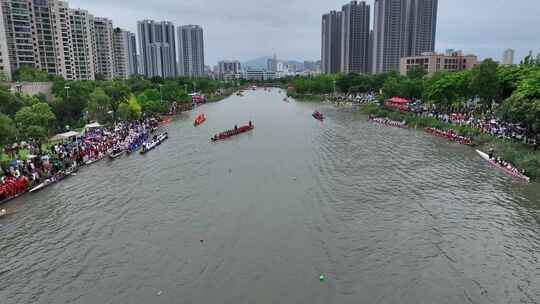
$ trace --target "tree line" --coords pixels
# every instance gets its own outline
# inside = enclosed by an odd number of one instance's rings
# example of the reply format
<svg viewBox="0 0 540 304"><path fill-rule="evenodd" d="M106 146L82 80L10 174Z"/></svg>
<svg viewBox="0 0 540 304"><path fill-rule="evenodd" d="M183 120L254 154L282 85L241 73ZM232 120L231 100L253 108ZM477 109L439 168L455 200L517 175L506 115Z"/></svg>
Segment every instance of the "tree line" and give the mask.
<svg viewBox="0 0 540 304"><path fill-rule="evenodd" d="M126 80L92 81L67 81L59 77L52 78L40 71L23 68L14 73L14 79L22 81L53 81L52 93L53 99L49 100L42 94L31 96L11 92L8 87L0 85L0 145L23 140L44 140L53 133L79 128L91 121L98 121L102 123L110 123L117 120L131 120L140 118L144 114L150 115L158 113L167 112L173 102L180 104L192 102L188 92L199 92L209 95L215 94L218 90L231 88L236 84L203 78L194 78L182 77L171 79L163 79L159 77L148 79L138 76Z"/></svg>
<svg viewBox="0 0 540 304"><path fill-rule="evenodd" d="M493 114L507 122L522 124L530 134L540 134L540 58L526 58L520 65L506 66L497 63L490 59L485 60L470 70L458 72L439 72L428 76L422 68L411 69L405 77L394 72L374 75L356 74L323 75L310 77L300 77L292 78L290 82L297 94L327 94L332 93L353 94L371 92L381 93L381 98L390 98L395 96L420 100L439 111L448 113L452 112L475 111L480 114Z"/></svg>

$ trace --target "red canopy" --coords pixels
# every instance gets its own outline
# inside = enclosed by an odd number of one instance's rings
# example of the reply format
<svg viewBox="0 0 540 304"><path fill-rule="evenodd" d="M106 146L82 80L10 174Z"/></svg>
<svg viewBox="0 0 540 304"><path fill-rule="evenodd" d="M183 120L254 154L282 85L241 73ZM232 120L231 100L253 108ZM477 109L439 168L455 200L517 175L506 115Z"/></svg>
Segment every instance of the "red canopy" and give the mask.
<svg viewBox="0 0 540 304"><path fill-rule="evenodd" d="M394 97L392 98L387 100L387 101L398 104L403 104L412 102L411 100L403 98L398 97Z"/></svg>

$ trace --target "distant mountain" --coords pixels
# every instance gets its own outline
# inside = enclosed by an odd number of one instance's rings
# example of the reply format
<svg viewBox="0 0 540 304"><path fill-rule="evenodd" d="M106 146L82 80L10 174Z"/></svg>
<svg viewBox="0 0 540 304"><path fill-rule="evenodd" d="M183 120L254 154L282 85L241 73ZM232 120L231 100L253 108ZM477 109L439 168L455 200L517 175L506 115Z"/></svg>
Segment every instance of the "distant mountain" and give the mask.
<svg viewBox="0 0 540 304"><path fill-rule="evenodd" d="M268 56L264 56L262 57L256 58L242 63L242 68L247 69L247 68L256 69L266 69L267 67L267 63L268 59L272 59L274 57ZM280 62L284 62L288 64L293 64L297 66L303 66L303 62L295 60L290 60L280 59L278 56L278 61Z"/></svg>
<svg viewBox="0 0 540 304"><path fill-rule="evenodd" d="M243 63L242 64L242 68L261 69L266 69L267 65L267 61L273 57L269 56L264 56L258 58L247 61Z"/></svg>

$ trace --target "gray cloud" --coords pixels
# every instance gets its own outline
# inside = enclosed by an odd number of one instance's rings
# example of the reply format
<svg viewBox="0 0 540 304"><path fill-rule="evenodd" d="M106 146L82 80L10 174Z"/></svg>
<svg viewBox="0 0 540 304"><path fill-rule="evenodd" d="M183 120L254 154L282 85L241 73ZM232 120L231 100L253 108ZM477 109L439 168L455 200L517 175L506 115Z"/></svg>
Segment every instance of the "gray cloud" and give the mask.
<svg viewBox="0 0 540 304"><path fill-rule="evenodd" d="M190 24L198 24L204 27L205 33L206 62L212 65L222 59L234 59L245 60L260 56L277 53L279 58L308 60L320 58L320 20L323 13L332 10L337 10L348 1L326 0L311 1L307 0L170 0L68 0L71 7L88 9L93 15L112 18L114 25L136 31L136 21L144 19L169 20L177 25ZM439 0L437 39L436 49L441 50L448 48L462 49L469 53L475 53L482 58L490 57L499 60L505 48L516 48L518 58L523 57L530 49L540 53L540 29L535 22L540 13L540 0ZM372 5L373 0L366 1Z"/></svg>

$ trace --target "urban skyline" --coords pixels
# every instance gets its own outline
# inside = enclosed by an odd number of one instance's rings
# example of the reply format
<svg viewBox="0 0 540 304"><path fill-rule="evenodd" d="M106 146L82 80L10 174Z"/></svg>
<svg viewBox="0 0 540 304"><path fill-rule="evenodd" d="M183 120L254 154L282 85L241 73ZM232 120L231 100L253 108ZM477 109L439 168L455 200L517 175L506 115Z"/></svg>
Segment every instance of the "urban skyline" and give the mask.
<svg viewBox="0 0 540 304"><path fill-rule="evenodd" d="M34 3L34 21L26 20L37 24L37 42L43 44L39 49L47 47L51 44L43 39L48 36L39 31L42 26L54 28L53 36L61 37L62 43L56 52L37 51L25 57L26 47L11 47L15 52L9 52L9 42L7 46L9 57L14 58L21 62L27 61L39 68L63 76L67 79L92 79L92 75L100 75L107 79L126 76L125 68L116 66L115 53L122 58L117 64L126 64L122 61L127 57L127 75L141 69L137 66L140 59L149 64L152 62L146 53L154 54L153 61L161 61L160 68L150 73L145 70L146 75L158 75L168 77L179 75L195 76L204 74L206 61L204 47L199 47L200 51L183 51L177 50L177 33L167 34L169 41L153 43L142 48L137 40L138 55L131 47L130 56L123 55L126 52L119 52L114 44L113 29L117 29L115 21L105 17L98 16L85 9L68 8L70 2L48 0ZM402 35L412 37L399 44L400 55L392 59L394 71L400 57L418 55L425 51L441 50L434 47L436 22L425 22L426 16L430 12L436 12L437 0L375 0L375 4L387 1L408 3L400 14L402 26ZM372 58L376 58L376 54L372 56L357 55L355 60L368 58L369 64L367 69L360 67L348 68L350 58L346 55L339 58L340 71L366 72L373 69L377 63ZM341 40L340 47L343 54L359 54L365 50L348 50L354 41L359 39L351 36L351 32L344 30L351 37ZM371 13L361 21L367 24L358 36L363 36L361 45L366 45L365 40L372 39L367 30L370 23L376 25L375 20L369 20ZM50 5L59 15L58 20L48 20L47 10L52 8L39 7L48 2L56 4ZM194 59L197 63L197 69L180 67L181 61L191 63ZM6 58L5 52L6 44L1 44L0 49L0 57ZM419 30L416 24L431 25L430 30ZM431 8L420 10L422 2L427 7L426 3L434 3ZM4 4L9 2L26 4L19 0L2 0ZM133 34L123 28L122 30L130 34L129 39L133 42ZM504 62L501 55L492 57L496 60ZM345 4L342 9L344 14L350 4ZM64 31L70 31L77 34L65 35ZM369 1L365 1L368 12L370 10ZM175 28L174 22L170 22L171 29ZM10 35L22 35L21 31ZM423 16L424 20L418 20L418 16ZM122 42L123 47L131 45ZM3 21L10 22L8 16ZM10 33L7 29L5 33L9 37ZM220 56L225 60L231 57ZM386 70L383 66L378 72ZM370 47L366 54L374 49ZM0 65L3 69L4 65L0 61ZM521 60L518 54L517 61ZM364 6L364 1L359 2ZM90 47L85 46L92 43ZM180 60L185 57L189 59ZM347 18L342 18L347 22Z"/></svg>
<svg viewBox="0 0 540 304"><path fill-rule="evenodd" d="M90 2L86 0L70 0L70 6L75 7L80 6L98 15L111 18L117 26L136 32L136 20L150 19L159 20L168 20L178 25L185 24L199 24L205 29L206 63L213 66L223 59L238 59L242 61L278 53L280 57L298 61L320 59L320 29L321 15L331 10L340 8L347 0L314 1L291 1L277 0L263 6L259 3L241 0L230 3L221 3L207 0L199 1L186 0L179 3L174 1L160 0L149 2L135 0L130 2L97 0ZM439 6L436 51L443 52L447 49L458 49L468 53L478 54L480 60L490 57L500 62L503 50L511 48L516 50L515 57L517 63L532 50L536 53L540 50L540 41L535 41L528 38L538 36L540 30L527 26L526 20L540 13L540 3L532 1L519 1L515 2L478 0L478 1L458 0L454 1L439 1ZM213 7L212 12L201 8L207 5ZM374 0L365 0L373 9ZM513 24L513 26L502 26L505 24Z"/></svg>

